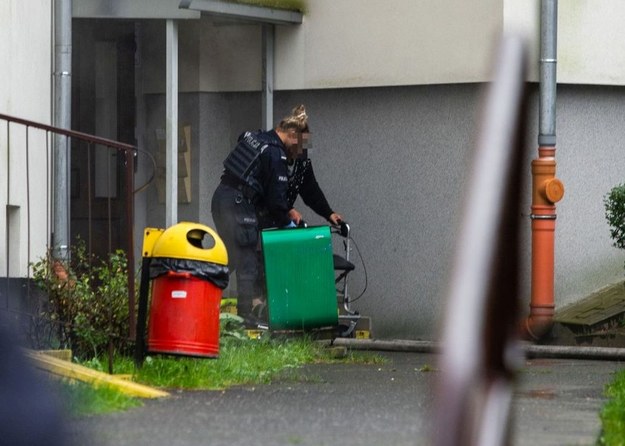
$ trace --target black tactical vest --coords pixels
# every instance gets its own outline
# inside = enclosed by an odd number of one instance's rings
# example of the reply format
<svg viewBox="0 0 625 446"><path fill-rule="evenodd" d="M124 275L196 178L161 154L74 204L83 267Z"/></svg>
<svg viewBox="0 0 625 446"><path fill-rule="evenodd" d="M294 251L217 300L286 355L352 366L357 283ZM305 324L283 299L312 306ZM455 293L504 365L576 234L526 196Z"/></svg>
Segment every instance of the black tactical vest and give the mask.
<svg viewBox="0 0 625 446"><path fill-rule="evenodd" d="M224 167L227 173L249 187L258 193L262 193L262 187L256 176L260 165L259 158L260 154L268 147L268 144L258 139L258 134L250 132L246 132L239 139L238 143L228 156L224 162Z"/></svg>

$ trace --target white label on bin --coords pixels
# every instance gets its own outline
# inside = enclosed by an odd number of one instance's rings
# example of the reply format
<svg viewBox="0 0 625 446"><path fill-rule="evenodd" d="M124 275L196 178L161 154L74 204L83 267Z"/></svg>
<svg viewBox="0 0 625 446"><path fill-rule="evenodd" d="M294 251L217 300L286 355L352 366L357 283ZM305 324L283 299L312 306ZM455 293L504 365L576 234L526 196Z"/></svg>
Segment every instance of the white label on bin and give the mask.
<svg viewBox="0 0 625 446"><path fill-rule="evenodd" d="M174 290L173 292L172 290L171 297L174 298L186 298L187 296L187 291L183 290Z"/></svg>

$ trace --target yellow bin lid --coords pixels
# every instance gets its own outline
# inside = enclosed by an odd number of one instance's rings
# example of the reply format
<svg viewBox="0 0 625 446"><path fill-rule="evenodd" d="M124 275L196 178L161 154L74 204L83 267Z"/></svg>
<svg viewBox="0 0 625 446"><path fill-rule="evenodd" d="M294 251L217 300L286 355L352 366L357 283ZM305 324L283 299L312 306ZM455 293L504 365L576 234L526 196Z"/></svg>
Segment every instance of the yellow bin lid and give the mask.
<svg viewBox="0 0 625 446"><path fill-rule="evenodd" d="M209 262L224 265L228 265L228 257L225 245L217 233L209 227L201 224L190 222L181 222L164 230L157 230L150 228L145 229L144 252L144 257L157 257L195 260ZM151 249L146 245L145 240L154 239ZM160 232L160 236L154 237Z"/></svg>

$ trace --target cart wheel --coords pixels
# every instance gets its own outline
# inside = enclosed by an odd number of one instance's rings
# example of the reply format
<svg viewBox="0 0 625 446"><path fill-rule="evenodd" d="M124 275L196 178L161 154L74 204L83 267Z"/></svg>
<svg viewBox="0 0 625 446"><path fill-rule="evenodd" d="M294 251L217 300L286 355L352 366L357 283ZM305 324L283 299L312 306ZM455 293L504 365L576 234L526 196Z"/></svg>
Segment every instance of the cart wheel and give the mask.
<svg viewBox="0 0 625 446"><path fill-rule="evenodd" d="M354 330L348 325L343 324L339 324L337 328L338 336L341 337L350 338L354 337Z"/></svg>

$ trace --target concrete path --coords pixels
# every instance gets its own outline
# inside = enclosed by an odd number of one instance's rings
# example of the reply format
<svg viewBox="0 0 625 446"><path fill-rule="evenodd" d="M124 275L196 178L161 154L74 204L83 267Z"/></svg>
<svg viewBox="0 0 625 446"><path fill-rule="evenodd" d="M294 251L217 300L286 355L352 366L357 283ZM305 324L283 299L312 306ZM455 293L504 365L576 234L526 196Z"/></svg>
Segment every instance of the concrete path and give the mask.
<svg viewBox="0 0 625 446"><path fill-rule="evenodd" d="M609 361L597 361L562 359L534 359L526 362L526 366L519 375L518 387L514 403L515 415L514 423L515 429L514 444L520 446L530 446L595 445L601 429L599 414L602 407L605 402L604 387L613 380L615 372L625 369L625 363Z"/></svg>
<svg viewBox="0 0 625 446"><path fill-rule="evenodd" d="M146 401L143 407L117 414L70 419L69 428L71 438L76 445L115 446L260 445L305 445L378 446L429 445L432 405L437 371L424 371L436 367L437 356L432 354L381 352L390 361L383 365L312 365L296 371L292 377L269 385L235 388L220 392L172 392L173 396L167 399ZM625 364L616 362L534 359L527 362L519 377L514 405L514 446L560 445L593 445L600 431L598 414L603 403L603 388Z"/></svg>

